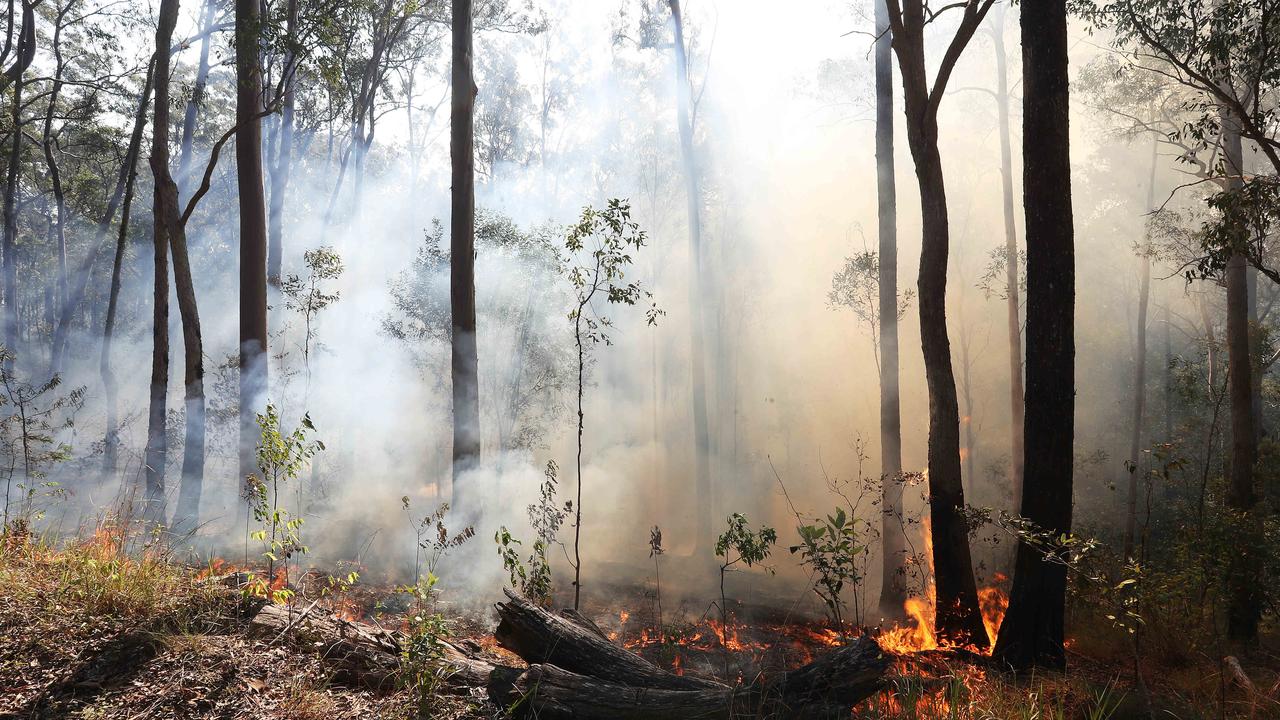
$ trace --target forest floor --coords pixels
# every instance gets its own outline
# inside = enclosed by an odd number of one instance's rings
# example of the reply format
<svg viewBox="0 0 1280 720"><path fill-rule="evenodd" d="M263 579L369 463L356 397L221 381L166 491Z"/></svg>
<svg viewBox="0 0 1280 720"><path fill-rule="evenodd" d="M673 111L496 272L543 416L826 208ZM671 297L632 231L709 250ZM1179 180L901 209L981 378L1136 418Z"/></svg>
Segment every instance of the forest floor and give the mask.
<svg viewBox="0 0 1280 720"><path fill-rule="evenodd" d="M414 717L413 693L393 682L380 692L339 684L322 657L250 632L250 618L263 601L249 598L218 576L151 554L122 553L116 539L105 535L58 550L34 540L8 535L0 547L0 718L68 718L138 720L157 718L274 718L331 720ZM1135 691L1131 661L1116 645L1087 640L1072 643L1070 672L1014 680L994 669L980 653L926 651L897 659L885 690L854 709L853 717L870 719L1027 720L1123 720L1127 718L1280 718L1280 656L1264 653L1247 661L1250 688L1221 663L1147 661L1143 674L1146 693ZM709 618L667 625L660 639L645 610L611 610L594 618L610 638L660 665L695 674L722 676L726 665L739 677L804 663L839 640L812 619L791 618L765 608L736 608L744 622L726 629ZM519 664L514 656L495 646L489 618L449 617L452 638L506 664ZM499 718L502 713L478 690L467 696L441 694L430 698L430 718ZM395 590L360 587L357 592L324 598L322 609L342 615L361 614L379 593L389 598ZM404 617L387 612L367 621L394 630ZM618 601L648 607L639 591Z"/></svg>

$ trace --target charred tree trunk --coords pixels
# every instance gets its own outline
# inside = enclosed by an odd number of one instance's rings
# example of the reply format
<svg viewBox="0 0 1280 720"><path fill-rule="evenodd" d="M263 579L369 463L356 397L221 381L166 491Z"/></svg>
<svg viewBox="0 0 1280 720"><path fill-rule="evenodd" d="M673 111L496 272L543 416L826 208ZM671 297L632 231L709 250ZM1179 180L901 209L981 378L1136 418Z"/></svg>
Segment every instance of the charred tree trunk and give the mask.
<svg viewBox="0 0 1280 720"><path fill-rule="evenodd" d="M180 215L177 206L176 188L169 177L169 148L168 144L171 58L170 48L179 10L179 0L162 0L157 21L155 65L155 99L152 144L149 162L155 180L153 198L154 274L152 364L148 421L148 437L145 455L145 503L143 517L149 525L162 524L166 516L165 468L167 460L167 388L169 373L169 292L168 253L174 228Z"/></svg>
<svg viewBox="0 0 1280 720"><path fill-rule="evenodd" d="M894 121L892 37L885 0L877 0L875 6L875 24L877 36L874 49L876 106L876 166L877 170L879 281L878 291L881 363L880 394L881 475L882 491L882 579L880 606L884 613L899 613L907 596L903 570L907 551L903 515L903 499L898 322L896 191L894 156Z"/></svg>
<svg viewBox="0 0 1280 720"><path fill-rule="evenodd" d="M1238 538L1239 552L1232 553L1228 574L1228 598L1227 617L1229 638L1236 643L1251 643L1256 639L1261 611L1258 583L1260 559L1255 545L1257 538L1254 532L1257 498L1253 473L1258 451L1253 404L1253 364L1250 349L1248 266L1244 253L1235 251L1226 266L1228 379L1231 426L1231 450L1226 501L1241 529L1251 536ZM1239 118L1223 110L1221 120L1228 191L1239 191L1243 186L1243 165Z"/></svg>
<svg viewBox="0 0 1280 720"><path fill-rule="evenodd" d="M278 153L271 172L271 191L268 218L267 280L271 286L278 289L281 282L283 230L283 217L286 193L290 177L293 148L295 103L296 57L293 46L296 41L296 27L298 19L298 0L288 0L287 19L287 47L285 55L283 73L284 92Z"/></svg>
<svg viewBox="0 0 1280 720"><path fill-rule="evenodd" d="M1028 265L1025 481L1020 514L1041 530L1056 536L1070 532L1072 512L1074 389L1074 322L1075 268L1069 149L1069 105L1066 0L1046 0L1021 5L1021 27L1024 81L1023 176ZM1036 665L1060 668L1065 666L1063 635L1066 581L1066 565L1047 561L1040 550L1025 542L1019 542L1011 601L1000 630L994 654L1010 666L1021 669Z"/></svg>
<svg viewBox="0 0 1280 720"><path fill-rule="evenodd" d="M1004 38L1004 11L1002 7L994 25L992 35L997 67L997 84L996 97L1000 139L1003 211L1005 243L1007 329L1009 350L1010 394L1010 490L1011 506L1016 508L1022 495L1024 442L1024 400L1019 270L1011 146L1007 59Z"/></svg>
<svg viewBox="0 0 1280 720"><path fill-rule="evenodd" d="M695 496L697 520L696 542L701 547L710 547L714 540L710 458L710 437L706 395L704 338L705 328L703 301L701 250L701 193L694 152L692 101L680 0L668 0L674 26L674 50L676 62L678 123L686 187L689 240L689 292L691 383L694 429L695 471Z"/></svg>
<svg viewBox="0 0 1280 720"><path fill-rule="evenodd" d="M23 119L21 114L24 74L34 58L36 40L35 36L34 3L30 0L22 0L22 24L14 64L4 72L3 83L14 85L11 101L11 139L7 167L3 212L4 230L2 252L3 293L1 299L4 305L3 326L3 342L9 352L3 363L6 370L12 371L18 347L19 316L17 305L16 239L17 233L17 211L16 198L20 175ZM10 23L14 15L10 12Z"/></svg>
<svg viewBox="0 0 1280 720"><path fill-rule="evenodd" d="M260 3L256 0L235 0L237 93L236 98L236 142L237 178L240 214L240 251L239 462L241 479L256 472L255 450L258 437L255 412L264 403L268 377L268 338L266 278L267 235L261 147L261 69L259 63Z"/></svg>
<svg viewBox="0 0 1280 720"><path fill-rule="evenodd" d="M1133 559L1137 520L1137 508L1142 430L1145 415L1147 347L1147 326L1151 272L1151 259L1150 236L1148 231L1139 250L1142 257L1142 267L1139 293L1138 314L1136 332L1134 394L1130 435L1130 446L1127 464L1128 478L1128 490L1126 510L1126 522L1123 543L1123 557ZM1156 172L1158 144L1158 138L1152 140L1151 164L1148 183L1147 204L1148 211L1154 211L1154 185Z"/></svg>
<svg viewBox="0 0 1280 720"><path fill-rule="evenodd" d="M123 180L123 189L118 185L116 190L122 190L121 217L113 261L104 326L100 363L100 371L106 397L106 429L104 437L103 470L108 473L116 471L118 447L118 388L110 359L111 348L122 281L121 274L127 239L129 218L141 147L154 78L155 63L154 56L149 65L135 118L129 146L119 180ZM99 233L104 233L115 210L109 207Z"/></svg>
<svg viewBox="0 0 1280 720"><path fill-rule="evenodd" d="M452 342L453 452L452 470L454 503L466 514L477 512L479 502L461 482L465 474L479 466L481 453L474 264L475 257L474 238L475 211L474 188L474 132L473 121L476 90L472 67L472 0L453 0L453 21L451 133L452 193L450 279Z"/></svg>
<svg viewBox="0 0 1280 720"><path fill-rule="evenodd" d="M209 57L213 26L217 11L217 0L205 0L201 27L200 50L199 59L191 93L185 107L176 181L179 187L180 195L189 189L191 160L193 151L194 137L200 108L206 91L210 69Z"/></svg>
<svg viewBox="0 0 1280 720"><path fill-rule="evenodd" d="M921 199L922 225L922 250L917 284L922 344L929 398L928 482L936 598L936 626L939 633L960 644L982 644L986 636L979 609L965 517L960 452L958 403L946 319L946 293L949 244L949 230L944 178L938 146L937 110L953 66L992 4L988 1L966 4L960 25L946 52L932 88L927 77L924 34L926 22L924 4L919 0L887 0L894 47L902 77L908 140L915 165Z"/></svg>

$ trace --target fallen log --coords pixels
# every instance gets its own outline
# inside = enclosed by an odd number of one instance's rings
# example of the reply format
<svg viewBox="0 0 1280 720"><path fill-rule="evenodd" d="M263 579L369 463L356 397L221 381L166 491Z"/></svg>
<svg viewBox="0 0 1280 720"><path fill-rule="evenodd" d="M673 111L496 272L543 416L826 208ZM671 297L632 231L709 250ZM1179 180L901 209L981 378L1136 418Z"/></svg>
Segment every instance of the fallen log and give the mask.
<svg viewBox="0 0 1280 720"><path fill-rule="evenodd" d="M609 682L619 686L677 690L725 689L724 685L714 681L671 673L652 664L635 654L609 642L606 638L563 617L545 610L512 590L503 588L510 601L496 605L500 620L494 635L499 645L515 653L531 664L549 664L570 672Z"/></svg>
<svg viewBox="0 0 1280 720"><path fill-rule="evenodd" d="M514 694L507 705L524 716L550 720L694 720L716 718L780 717L806 719L848 718L852 706L879 690L889 661L872 638L864 637L797 670L734 688L724 686L682 690L630 686L572 672L547 664L534 664L514 681Z"/></svg>
<svg viewBox="0 0 1280 720"><path fill-rule="evenodd" d="M495 636L500 644L530 663L529 669L515 680L512 705L529 715L546 718L645 720L767 716L817 718L847 716L850 708L879 689L890 661L872 637L865 636L798 669L761 679L749 685L732 687L707 679L675 675L560 616L544 609L507 589L508 602L497 605L500 621Z"/></svg>

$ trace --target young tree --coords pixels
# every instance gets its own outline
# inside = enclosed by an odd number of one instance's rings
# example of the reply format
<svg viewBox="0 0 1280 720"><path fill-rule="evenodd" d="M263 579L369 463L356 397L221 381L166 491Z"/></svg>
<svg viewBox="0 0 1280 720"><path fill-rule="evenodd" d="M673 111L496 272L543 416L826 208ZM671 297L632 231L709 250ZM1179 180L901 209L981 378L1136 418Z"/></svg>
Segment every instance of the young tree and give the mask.
<svg viewBox="0 0 1280 720"><path fill-rule="evenodd" d="M240 476L245 477L253 473L256 467L255 451L258 438L255 409L260 407L267 389L268 371L268 335L266 281L267 237L262 165L261 123L262 93L260 58L261 23L260 12L261 3L256 0L235 0L236 100L236 169L240 222L240 255L239 456Z"/></svg>
<svg viewBox="0 0 1280 720"><path fill-rule="evenodd" d="M585 425L584 402L587 364L594 346L612 344L610 332L614 322L594 305L601 296L607 305L635 305L640 299L652 297L638 282L625 282L626 269L633 263L631 254L644 246L645 234L631 218L629 202L611 198L603 211L585 207L577 224L570 228L565 243L566 256L562 261L562 270L573 288L575 299L569 318L572 323L577 354L577 403L576 502L573 508L574 520L573 566L574 570L574 610L580 607L581 581L581 560L580 547L582 512L582 460ZM654 325L661 311L652 305L645 314L649 325Z"/></svg>
<svg viewBox="0 0 1280 720"><path fill-rule="evenodd" d="M472 19L473 4L471 0L452 0L452 90L450 151L452 172L451 193L450 273L453 422L453 504L468 521L478 509L477 501L467 496L467 489L459 483L466 473L478 467L481 459L474 265L475 261L474 134L473 120L476 92L472 64Z"/></svg>
<svg viewBox="0 0 1280 720"><path fill-rule="evenodd" d="M916 167L922 210L922 250L917 284L922 344L929 398L928 474L938 633L962 644L979 643L985 638L969 548L960 459L959 412L946 318L946 289L949 243L949 228L945 185L938 143L937 112L956 62L995 0L981 0L947 5L935 14L923 0L887 0L890 28L902 78L909 144ZM961 13L959 23L945 51L931 86L925 60L925 27L954 8Z"/></svg>
<svg viewBox="0 0 1280 720"><path fill-rule="evenodd" d="M906 598L906 587L902 579L907 547L902 517L902 467L898 324L901 315L897 287L897 254L896 187L894 156L894 115L892 51L892 32L889 21L887 0L875 0L875 131L879 262L878 283L878 313L880 320L880 407L882 512L882 579L880 605L882 611L898 612Z"/></svg>
<svg viewBox="0 0 1280 720"><path fill-rule="evenodd" d="M1021 515L1038 529L1057 537L1071 531L1074 422L1074 330L1075 270L1069 146L1069 91L1066 0L1045 0L1021 6L1024 90L1023 109L1023 183L1027 245L1027 381L1025 433L1025 479L1021 501ZM1058 668L1065 667L1064 636L1066 567L1060 558L1048 557L1024 540L1018 548L1011 599L996 642L995 656L1018 670L1036 665Z"/></svg>

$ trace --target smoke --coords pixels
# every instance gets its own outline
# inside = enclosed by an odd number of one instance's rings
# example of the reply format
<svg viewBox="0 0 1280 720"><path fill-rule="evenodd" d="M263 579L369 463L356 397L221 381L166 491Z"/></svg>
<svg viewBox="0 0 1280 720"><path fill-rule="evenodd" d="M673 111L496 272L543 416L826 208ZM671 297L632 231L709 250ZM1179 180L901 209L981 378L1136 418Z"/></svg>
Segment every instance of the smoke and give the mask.
<svg viewBox="0 0 1280 720"><path fill-rule="evenodd" d="M585 595L601 573L648 573L648 527L661 525L674 563L706 582L711 550L696 543L690 355L689 253L670 50L617 39L617 9L597 3L551 2L546 36L484 35L477 40L479 104L490 131L476 205L559 248L563 232L583 206L625 197L649 236L627 277L642 282L666 314L648 328L641 308L605 308L615 324L612 345L596 347L585 390L582 478L575 474L574 368L554 353L545 360L555 388L522 386L528 435L518 444L496 436L511 407L498 405L526 327L550 353L572 350L566 286L552 263L532 267L519 254L481 253L476 260L484 465L462 479L485 504L474 538L446 567L444 583L475 599L494 596L503 577L489 537L502 524L531 541L525 509L534 500L548 459L557 462L562 501L582 482ZM784 481L797 510L808 515L835 507L827 482L878 475L878 379L870 337L851 312L827 305L831 278L847 256L876 247L868 13L836 4L791 13L754 1L689 7L704 242L707 389L710 412L714 528L733 510L781 531L773 563L787 579L800 572L786 552L795 520L773 473ZM402 579L413 569L414 537L401 497L420 518L451 497L448 324L407 342L389 335L386 321L404 316L392 290L407 277L420 279L423 298L447 299L447 266L414 270L435 220L449 217L447 113L424 119L448 78L438 69L421 73L412 148L405 112L387 103L357 198L350 171L326 226L344 128L330 157L325 128L302 131L285 209L284 272L305 276L304 251L332 246L345 270L328 288L341 298L315 315L308 364L303 367L304 321L278 294L272 294L270 393L290 425L308 412L327 448L300 479L310 563L360 560L372 575ZM1078 258L1078 451L1096 461L1082 465L1077 494L1105 523L1114 521L1109 483L1122 468L1138 264L1130 246L1142 236L1148 146L1101 133L1098 112L1079 101L1072 108ZM991 43L979 36L968 49L941 104L940 127L953 233L949 309L957 382L966 374L972 401L960 409L974 427L973 475L964 478L971 502L1002 507L1008 503L1008 364L1004 303L977 288L992 249L1004 244L995 104L983 89L995 87ZM236 473L234 403L237 314L235 182L225 151L211 192L188 226L205 342L210 439L202 507L204 553L231 552L244 541L244 506ZM142 172L113 363L120 378L125 456L119 474L94 482L91 458L77 464L62 524L91 515L139 479L149 361L149 178ZM904 466L924 468L928 406L913 303L900 326ZM96 330L72 337L68 381L89 388L72 440L80 453L92 453L103 431ZM899 121L896 157L901 289L913 288L919 250L918 202L905 130ZM1185 305L1181 279L1158 279L1153 304ZM182 418L173 417L169 493L176 498ZM174 342L170 407L181 410L181 342ZM1020 125L1015 94L1013 125L1015 194L1020 186ZM1016 17L1004 27L1016 82ZM1165 157L1156 179L1163 192L1177 184ZM214 106L206 119L223 127L229 108ZM1076 43L1072 62L1088 63L1090 47ZM571 570L556 556L557 582L566 586ZM170 338L181 338L176 311Z"/></svg>

